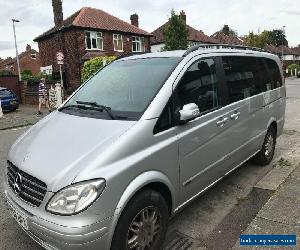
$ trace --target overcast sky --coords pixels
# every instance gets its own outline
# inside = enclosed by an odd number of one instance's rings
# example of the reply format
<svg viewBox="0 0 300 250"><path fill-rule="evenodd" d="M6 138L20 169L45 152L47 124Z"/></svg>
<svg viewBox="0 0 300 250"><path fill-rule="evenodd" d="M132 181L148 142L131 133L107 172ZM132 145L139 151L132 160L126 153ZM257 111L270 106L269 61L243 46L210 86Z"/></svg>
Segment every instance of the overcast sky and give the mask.
<svg viewBox="0 0 300 250"><path fill-rule="evenodd" d="M140 27L147 31L151 32L168 20L170 9L174 8L176 11L185 10L188 24L199 30L203 30L206 34L210 35L219 30L224 24L228 24L232 28L237 31L239 35L244 35L251 31L261 31L265 29L278 29L285 25L287 38L291 47L300 44L300 7L299 0L210 0L206 1L196 0L141 0L137 1L131 0L112 0L108 1L102 0L63 0L63 6L64 18L68 17L77 10L84 6L88 6L101 9L128 22L130 14L137 13L140 18ZM17 24L16 28L19 52L24 51L27 43L37 49L37 45L33 41L34 38L53 26L53 16L51 0L0 0L0 57L15 56L12 25L11 18L19 19L21 22Z"/></svg>

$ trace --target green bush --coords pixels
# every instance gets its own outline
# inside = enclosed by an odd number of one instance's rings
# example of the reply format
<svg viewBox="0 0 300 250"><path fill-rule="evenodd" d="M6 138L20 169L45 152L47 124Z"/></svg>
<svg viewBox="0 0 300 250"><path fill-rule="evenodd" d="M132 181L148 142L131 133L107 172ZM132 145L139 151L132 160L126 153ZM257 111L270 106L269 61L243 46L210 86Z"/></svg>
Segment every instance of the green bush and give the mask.
<svg viewBox="0 0 300 250"><path fill-rule="evenodd" d="M27 74L26 75L24 71L22 73L22 80L27 82L28 85L37 85L40 81L41 78L45 78L47 80L52 80L52 76L50 75L46 75L42 73L40 73L36 75L32 75L32 73L31 72Z"/></svg>
<svg viewBox="0 0 300 250"><path fill-rule="evenodd" d="M13 71L5 70L0 70L0 76L12 76L17 75L12 72Z"/></svg>
<svg viewBox="0 0 300 250"><path fill-rule="evenodd" d="M90 60L85 62L84 65L82 72L82 78L81 76L82 82L83 82L87 80L99 70L104 66L102 62L106 61L106 64L110 63L116 59L116 57L114 56L104 56L102 57L96 57Z"/></svg>
<svg viewBox="0 0 300 250"><path fill-rule="evenodd" d="M22 77L24 75L31 75L32 76L33 75L31 70L23 70L21 73Z"/></svg>
<svg viewBox="0 0 300 250"><path fill-rule="evenodd" d="M291 64L286 68L290 71L295 71L296 68L299 72L300 68L300 65L296 64Z"/></svg>

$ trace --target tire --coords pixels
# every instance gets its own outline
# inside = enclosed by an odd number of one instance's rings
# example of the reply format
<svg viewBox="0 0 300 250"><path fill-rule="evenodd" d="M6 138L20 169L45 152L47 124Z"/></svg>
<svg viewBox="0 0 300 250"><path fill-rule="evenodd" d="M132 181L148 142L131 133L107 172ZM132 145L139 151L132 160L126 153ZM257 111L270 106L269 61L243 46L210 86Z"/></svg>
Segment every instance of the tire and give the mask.
<svg viewBox="0 0 300 250"><path fill-rule="evenodd" d="M264 166L269 164L272 160L274 155L276 143L276 131L274 127L275 126L270 126L268 130L264 140L264 142L260 151L255 157L255 162L260 165Z"/></svg>
<svg viewBox="0 0 300 250"><path fill-rule="evenodd" d="M157 250L162 248L168 224L169 215L167 203L163 197L157 192L151 189L146 189L139 192L129 202L122 213L116 226L111 246L111 250L125 250L134 249ZM139 244L142 248L133 247L135 244Z"/></svg>

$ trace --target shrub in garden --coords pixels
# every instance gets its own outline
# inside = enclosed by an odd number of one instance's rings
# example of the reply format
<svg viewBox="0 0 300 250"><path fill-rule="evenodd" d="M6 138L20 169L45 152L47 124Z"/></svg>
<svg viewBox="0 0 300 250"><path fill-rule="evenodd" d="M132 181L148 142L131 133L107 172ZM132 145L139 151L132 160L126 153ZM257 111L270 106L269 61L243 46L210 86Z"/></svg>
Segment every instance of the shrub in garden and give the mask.
<svg viewBox="0 0 300 250"><path fill-rule="evenodd" d="M101 57L96 57L90 60L85 62L84 65L82 72L82 78L81 76L82 82L83 82L87 80L99 70L105 66L106 64L110 63L116 59L116 57L114 56L105 56Z"/></svg>

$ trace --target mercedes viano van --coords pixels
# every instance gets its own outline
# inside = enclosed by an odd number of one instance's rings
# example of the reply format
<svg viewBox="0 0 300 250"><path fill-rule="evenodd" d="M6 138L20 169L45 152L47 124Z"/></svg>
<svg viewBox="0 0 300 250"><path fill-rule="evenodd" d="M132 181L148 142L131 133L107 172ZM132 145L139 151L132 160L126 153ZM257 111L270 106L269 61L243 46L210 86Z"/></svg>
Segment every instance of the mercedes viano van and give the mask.
<svg viewBox="0 0 300 250"><path fill-rule="evenodd" d="M277 137L282 134L285 117L285 90L282 70L279 58L272 54L247 47L202 45L193 47L186 51L178 51L142 54L120 58L102 69L84 84L58 109L33 126L15 142L8 155L5 188L6 201L10 212L27 234L46 249L110 249L114 250L141 249L160 249L163 243L169 218L225 176L251 158L263 165L269 164L273 157Z"/></svg>

